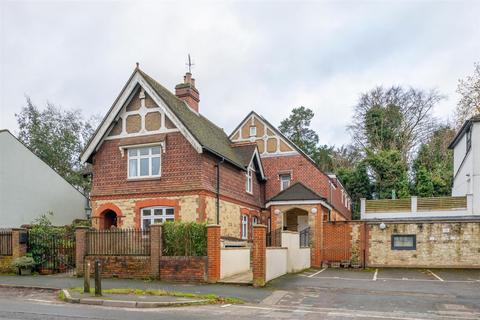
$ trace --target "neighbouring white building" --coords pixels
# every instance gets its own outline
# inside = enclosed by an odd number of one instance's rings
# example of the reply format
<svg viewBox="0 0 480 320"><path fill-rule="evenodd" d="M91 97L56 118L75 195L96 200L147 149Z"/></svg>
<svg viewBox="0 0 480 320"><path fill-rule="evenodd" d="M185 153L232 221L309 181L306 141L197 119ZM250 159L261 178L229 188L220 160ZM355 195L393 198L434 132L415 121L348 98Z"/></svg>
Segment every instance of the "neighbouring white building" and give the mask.
<svg viewBox="0 0 480 320"><path fill-rule="evenodd" d="M480 115L473 117L465 122L449 146L454 152L454 179L451 197L442 197L420 198L414 197L403 199L367 200L361 198L361 220L398 219L463 219L480 218Z"/></svg>
<svg viewBox="0 0 480 320"><path fill-rule="evenodd" d="M473 212L480 215L480 115L473 117L464 123L455 138L449 146L454 152L454 180L452 192L452 196L458 196L473 195Z"/></svg>
<svg viewBox="0 0 480 320"><path fill-rule="evenodd" d="M49 212L53 213L51 219L54 225L62 225L71 224L74 219L84 219L87 198L69 183L54 170L34 154L14 136L7 130L0 130L0 228L6 228L19 227L24 224L29 224L38 217Z"/></svg>

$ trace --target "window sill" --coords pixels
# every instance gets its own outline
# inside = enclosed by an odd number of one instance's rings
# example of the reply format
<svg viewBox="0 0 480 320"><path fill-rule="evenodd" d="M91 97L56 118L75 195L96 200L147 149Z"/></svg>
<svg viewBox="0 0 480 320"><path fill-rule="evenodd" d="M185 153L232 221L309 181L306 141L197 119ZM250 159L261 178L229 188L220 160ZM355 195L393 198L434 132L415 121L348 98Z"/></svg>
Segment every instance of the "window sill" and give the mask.
<svg viewBox="0 0 480 320"><path fill-rule="evenodd" d="M158 177L141 177L131 178L127 178L127 182L142 181L146 181L159 180L163 177L160 176L156 176Z"/></svg>

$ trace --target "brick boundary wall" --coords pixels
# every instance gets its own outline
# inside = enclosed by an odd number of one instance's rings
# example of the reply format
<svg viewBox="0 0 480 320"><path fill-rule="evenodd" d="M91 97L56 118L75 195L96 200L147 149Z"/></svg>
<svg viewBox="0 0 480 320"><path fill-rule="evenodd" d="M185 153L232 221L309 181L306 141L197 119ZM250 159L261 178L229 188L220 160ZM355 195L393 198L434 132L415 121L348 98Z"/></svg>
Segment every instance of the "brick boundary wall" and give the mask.
<svg viewBox="0 0 480 320"><path fill-rule="evenodd" d="M88 261L92 266L91 272L93 273L93 265L96 260L100 261L102 268L102 276L108 278L113 277L142 279L151 278L169 281L200 282L217 282L220 277L220 238L221 230L219 225L211 225L207 226L207 257L196 257L190 256L184 257L162 256L162 225L152 225L150 232L151 241L150 250L150 254L146 256L131 256L87 255L87 235L88 227L80 227L76 229L76 251L75 255L76 263L76 276L83 276L84 270L84 263Z"/></svg>
<svg viewBox="0 0 480 320"><path fill-rule="evenodd" d="M102 277L109 278L136 279L145 279L150 278L152 274L151 269L151 260L149 256L86 256L84 261L89 261L91 264L91 273L93 276L94 270L94 263L96 260L100 261L101 267L101 273Z"/></svg>
<svg viewBox="0 0 480 320"><path fill-rule="evenodd" d="M213 283L217 282L220 278L221 249L220 245L221 229L219 225L207 225L207 249L208 265L207 278L209 283Z"/></svg>
<svg viewBox="0 0 480 320"><path fill-rule="evenodd" d="M197 257L191 256L187 257L179 256L181 257L173 256L162 256L160 259L160 279L165 281L186 282L207 282L207 273L208 257Z"/></svg>
<svg viewBox="0 0 480 320"><path fill-rule="evenodd" d="M21 257L26 255L27 249L27 243L20 244L20 234L28 231L22 228L12 228L12 255L8 256L0 256L0 273L6 273L17 272L11 265L14 259Z"/></svg>
<svg viewBox="0 0 480 320"><path fill-rule="evenodd" d="M265 286L266 280L266 233L267 227L264 225L253 225L253 252L252 256L253 260L252 264L253 268L253 286L258 287Z"/></svg>

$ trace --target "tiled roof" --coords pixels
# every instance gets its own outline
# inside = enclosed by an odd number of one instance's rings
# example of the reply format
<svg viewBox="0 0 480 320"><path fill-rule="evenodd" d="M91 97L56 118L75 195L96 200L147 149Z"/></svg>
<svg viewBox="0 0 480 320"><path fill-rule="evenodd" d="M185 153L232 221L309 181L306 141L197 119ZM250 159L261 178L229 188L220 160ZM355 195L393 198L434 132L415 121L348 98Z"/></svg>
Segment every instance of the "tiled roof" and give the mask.
<svg viewBox="0 0 480 320"><path fill-rule="evenodd" d="M256 149L256 144L233 144L232 146L236 151L236 152L242 160L243 165L246 167L249 165L254 153Z"/></svg>
<svg viewBox="0 0 480 320"><path fill-rule="evenodd" d="M231 146L231 141L222 129L215 125L202 115L191 110L189 106L182 100L178 98L172 93L143 71L138 70L148 83L164 101L187 129L202 146L204 149L224 158L233 164L242 168L245 168L243 156L236 149Z"/></svg>
<svg viewBox="0 0 480 320"><path fill-rule="evenodd" d="M282 191L270 199L269 201L291 201L312 200L319 200L326 201L326 199L310 189L300 182L297 182L286 189Z"/></svg>

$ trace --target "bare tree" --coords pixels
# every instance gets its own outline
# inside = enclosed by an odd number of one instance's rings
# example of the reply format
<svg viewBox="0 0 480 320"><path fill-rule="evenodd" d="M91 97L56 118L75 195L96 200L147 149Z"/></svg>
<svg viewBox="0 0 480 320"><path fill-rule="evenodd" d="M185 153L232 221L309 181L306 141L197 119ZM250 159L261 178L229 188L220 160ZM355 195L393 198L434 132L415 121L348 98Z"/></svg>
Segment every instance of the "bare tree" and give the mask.
<svg viewBox="0 0 480 320"><path fill-rule="evenodd" d="M460 79L457 88L457 92L460 96L460 100L458 101L456 110L455 115L455 124L457 129L461 127L466 120L475 115L480 114L480 63L474 63L474 71L473 75L468 76L463 79Z"/></svg>
<svg viewBox="0 0 480 320"><path fill-rule="evenodd" d="M426 91L413 88L406 89L398 86L387 88L381 86L361 95L358 103L355 107L352 124L349 128L355 145L362 150L369 150L375 152L385 150L399 150L404 161L408 163L420 143L425 142L434 130L436 122L432 114L432 110L437 103L444 98L435 90Z"/></svg>

